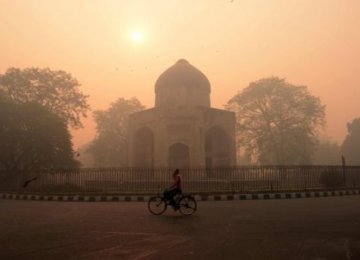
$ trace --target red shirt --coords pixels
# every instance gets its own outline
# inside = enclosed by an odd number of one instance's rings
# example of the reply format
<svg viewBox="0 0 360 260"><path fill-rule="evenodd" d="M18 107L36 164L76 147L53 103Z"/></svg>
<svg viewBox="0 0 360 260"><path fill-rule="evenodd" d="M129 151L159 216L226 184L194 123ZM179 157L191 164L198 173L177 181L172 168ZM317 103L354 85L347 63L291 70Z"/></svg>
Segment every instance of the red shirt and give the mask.
<svg viewBox="0 0 360 260"><path fill-rule="evenodd" d="M181 176L180 175L176 175L174 178L175 182L174 187L175 185L175 188L181 189Z"/></svg>

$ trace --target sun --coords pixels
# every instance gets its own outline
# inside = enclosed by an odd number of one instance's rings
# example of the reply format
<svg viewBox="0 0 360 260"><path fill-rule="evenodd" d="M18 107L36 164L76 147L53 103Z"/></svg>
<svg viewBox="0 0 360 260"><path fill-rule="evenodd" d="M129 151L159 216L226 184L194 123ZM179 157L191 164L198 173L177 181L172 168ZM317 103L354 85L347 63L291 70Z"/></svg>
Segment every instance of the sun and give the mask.
<svg viewBox="0 0 360 260"><path fill-rule="evenodd" d="M133 30L131 33L131 39L134 43L139 44L143 43L145 38L144 33L142 31L138 30Z"/></svg>

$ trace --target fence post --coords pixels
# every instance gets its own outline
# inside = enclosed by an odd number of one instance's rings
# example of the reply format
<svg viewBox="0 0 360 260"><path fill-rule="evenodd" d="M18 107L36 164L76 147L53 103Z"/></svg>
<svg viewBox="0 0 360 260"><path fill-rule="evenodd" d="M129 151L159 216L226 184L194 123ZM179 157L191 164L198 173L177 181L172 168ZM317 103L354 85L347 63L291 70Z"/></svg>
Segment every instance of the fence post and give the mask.
<svg viewBox="0 0 360 260"><path fill-rule="evenodd" d="M346 159L342 154L342 162L343 178L343 182L345 187L347 186L346 183Z"/></svg>

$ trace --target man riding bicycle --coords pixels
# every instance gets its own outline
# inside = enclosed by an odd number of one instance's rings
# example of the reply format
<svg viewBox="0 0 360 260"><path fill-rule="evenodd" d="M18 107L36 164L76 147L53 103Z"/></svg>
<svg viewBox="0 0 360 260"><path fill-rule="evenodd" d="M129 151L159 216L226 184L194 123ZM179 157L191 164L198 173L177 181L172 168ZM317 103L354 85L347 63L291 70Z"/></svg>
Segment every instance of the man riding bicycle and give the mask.
<svg viewBox="0 0 360 260"><path fill-rule="evenodd" d="M173 174L174 184L167 189L166 189L164 193L164 197L165 199L170 201L169 204L173 206L176 211L178 208L178 206L175 201L174 198L177 194L181 194L182 193L181 184L181 178L179 169L176 169Z"/></svg>
<svg viewBox="0 0 360 260"><path fill-rule="evenodd" d="M174 184L164 191L163 196L159 195L153 196L149 198L148 204L148 208L151 213L155 215L161 215L167 209L168 205L172 205L172 206L175 211L179 210L182 215L186 215L188 216L193 214L197 209L197 204L195 199L192 195L188 194L182 194L181 178L179 169L176 169L173 174Z"/></svg>

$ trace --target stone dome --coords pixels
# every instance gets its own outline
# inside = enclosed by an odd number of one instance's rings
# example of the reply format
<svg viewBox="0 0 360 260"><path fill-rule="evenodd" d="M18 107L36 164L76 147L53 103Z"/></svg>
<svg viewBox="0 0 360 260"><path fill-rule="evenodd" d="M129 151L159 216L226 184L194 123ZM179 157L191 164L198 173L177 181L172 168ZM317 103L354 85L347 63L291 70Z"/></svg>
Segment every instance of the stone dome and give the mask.
<svg viewBox="0 0 360 260"><path fill-rule="evenodd" d="M199 70L184 59L180 59L172 66L166 70L160 75L155 84L155 91L156 97L155 106L161 106L166 104L179 105L204 106L210 107L210 94L211 88L210 83L206 76Z"/></svg>

